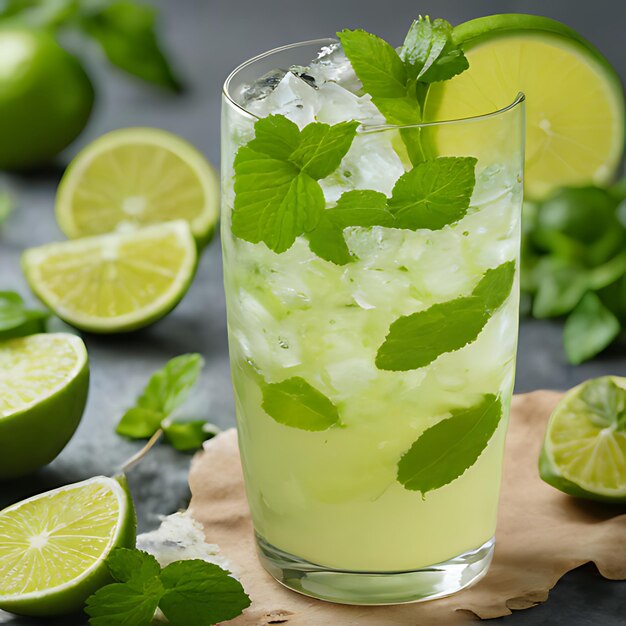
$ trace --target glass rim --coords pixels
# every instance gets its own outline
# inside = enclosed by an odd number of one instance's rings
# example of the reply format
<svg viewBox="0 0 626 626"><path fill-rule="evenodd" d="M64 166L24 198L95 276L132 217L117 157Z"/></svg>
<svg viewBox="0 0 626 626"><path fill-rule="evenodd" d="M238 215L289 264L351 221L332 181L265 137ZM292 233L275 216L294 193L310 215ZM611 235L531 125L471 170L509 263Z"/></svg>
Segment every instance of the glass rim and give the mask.
<svg viewBox="0 0 626 626"><path fill-rule="evenodd" d="M255 120L259 120L261 118L236 101L230 93L230 85L237 74L246 68L258 62L275 54L301 47L316 45L321 47L339 42L334 38L328 37L296 42L280 46L261 53L241 63L232 70L223 83L222 92L227 101L242 113ZM373 132L396 129L408 129L476 122L485 120L505 114L525 101L525 94L520 90L513 101L502 108L482 114L458 118L432 121L413 124L369 124L360 123L359 132Z"/></svg>

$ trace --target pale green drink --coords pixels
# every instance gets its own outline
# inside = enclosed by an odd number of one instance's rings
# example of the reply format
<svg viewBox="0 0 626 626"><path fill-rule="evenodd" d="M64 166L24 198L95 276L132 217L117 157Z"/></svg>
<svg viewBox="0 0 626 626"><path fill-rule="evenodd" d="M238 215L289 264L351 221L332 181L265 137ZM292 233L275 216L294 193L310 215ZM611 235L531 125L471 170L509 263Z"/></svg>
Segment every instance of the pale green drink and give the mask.
<svg viewBox="0 0 626 626"><path fill-rule="evenodd" d="M235 85L254 69L257 76L281 63L270 56L233 75L227 85L223 113L223 247L231 358L240 443L249 503L265 567L284 583L308 594L343 602L378 603L437 597L464 586L485 572L491 557L496 521L506 423L514 377L518 311L518 268L523 164L523 101L498 114L423 129L421 140L434 153L441 135L458 136L462 151L451 160L419 165L411 163L398 128L375 129L376 111L366 97L354 98L339 92L335 82L315 91L300 78L287 75L270 95L248 104ZM317 248L310 230L296 236L292 244L278 252L232 217L245 210L247 163L232 167L236 152L261 133L252 115L283 114L303 129L310 123L356 119L363 121L336 171L318 179L327 211L342 207L341 195L354 189L372 191L365 204L384 202L396 221L370 226L382 216L355 219L363 224L339 228L352 258L343 264ZM429 185L439 166L452 167L459 181L464 166L468 184L444 208L468 198L458 217L441 226L435 206L425 228L405 217L416 207L399 206L402 180L417 189L415 167ZM314 45L304 45L278 54L311 58ZM263 199L267 183L249 198ZM275 185L282 184L280 166L276 164ZM425 204L416 197L415 204L421 212Z"/></svg>

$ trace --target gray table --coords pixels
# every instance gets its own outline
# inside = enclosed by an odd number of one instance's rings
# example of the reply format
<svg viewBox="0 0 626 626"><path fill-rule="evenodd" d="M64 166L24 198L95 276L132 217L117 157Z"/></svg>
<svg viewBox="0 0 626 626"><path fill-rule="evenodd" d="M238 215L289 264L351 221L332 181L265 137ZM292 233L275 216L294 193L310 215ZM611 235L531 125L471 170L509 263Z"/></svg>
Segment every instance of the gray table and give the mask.
<svg viewBox="0 0 626 626"><path fill-rule="evenodd" d="M260 3L253 0L159 0L167 42L191 89L184 97L176 97L143 87L98 63L95 54L88 53L99 91L98 107L86 132L60 160L60 166L9 180L20 205L0 232L0 288L29 293L18 265L22 249L62 237L53 218L53 193L65 163L77 149L101 133L122 126L141 125L163 127L192 140L216 165L219 160L219 100L221 83L230 69L250 56L281 43L325 36L342 27L363 27L398 43L417 10L458 22L496 10L489 0L440 0L418 5L409 0L343 0L317 0L314 12L295 0L277 0ZM200 350L208 361L197 392L188 405L190 414L207 417L224 428L234 423L228 363L219 242L214 242L204 254L195 283L182 303L169 317L148 329L126 337L85 336L93 367L89 404L76 436L57 460L34 477L0 486L0 507L55 486L111 472L139 447L114 435L114 427L122 412L130 405L152 371L176 354ZM605 582L588 566L563 577L545 605L497 621L510 625L625 625L626 583ZM560 340L561 327L557 323L522 321L517 382L518 393L540 388L565 389L587 378L609 373L626 375L626 358L616 350L593 362L574 368L565 363ZM159 516L182 508L188 500L187 474L190 458L161 445L129 476L137 506L140 530L155 528ZM543 1L498 2L497 10L545 13L568 22L599 44L623 76L626 72L626 57L619 54L626 18L617 2L595 0L593 16L586 13L587 2L552 1L548 12ZM36 624L34 620L14 618L0 611L0 623L21 626ZM68 625L66 618L55 623Z"/></svg>

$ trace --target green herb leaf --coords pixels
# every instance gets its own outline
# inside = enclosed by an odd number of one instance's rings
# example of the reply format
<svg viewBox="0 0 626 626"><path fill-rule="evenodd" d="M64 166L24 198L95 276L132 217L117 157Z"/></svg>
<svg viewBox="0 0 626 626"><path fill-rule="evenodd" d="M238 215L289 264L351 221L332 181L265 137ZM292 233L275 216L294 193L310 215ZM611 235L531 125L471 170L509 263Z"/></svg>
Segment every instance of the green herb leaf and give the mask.
<svg viewBox="0 0 626 626"><path fill-rule="evenodd" d="M376 357L376 364L379 369L397 371L406 371L426 366L445 353L458 350L476 339L492 315L504 302L511 292L515 274L515 265L513 261L509 261L485 273L471 295L434 305L427 309L398 319L391 324L389 332Z"/></svg>
<svg viewBox="0 0 626 626"><path fill-rule="evenodd" d="M359 79L362 83L365 91L373 97L390 98L404 98L407 94L407 75L405 66L394 48L384 40L363 30L344 30L337 33L345 53Z"/></svg>
<svg viewBox="0 0 626 626"><path fill-rule="evenodd" d="M544 256L539 261L533 271L536 282L536 291L532 310L534 317L543 318L559 316L568 313L573 310L590 287L590 279L589 272L586 268L572 264L558 257Z"/></svg>
<svg viewBox="0 0 626 626"><path fill-rule="evenodd" d="M619 320L603 304L598 296L592 292L588 292L578 304L566 320L563 333L564 348L569 362L575 366L591 358L606 348L619 334L621 327Z"/></svg>
<svg viewBox="0 0 626 626"><path fill-rule="evenodd" d="M421 492L424 496L427 492L443 487L458 478L478 460L496 430L502 415L501 401L495 395L484 395L480 403L472 407L451 411L451 417L440 422L425 431L414 443L398 464L397 480L407 489Z"/></svg>
<svg viewBox="0 0 626 626"><path fill-rule="evenodd" d="M469 68L469 64L463 53L452 41L452 25L444 19L436 19L431 22L429 17L421 17L414 21L407 35L400 54L406 65L409 77L427 83L438 81L447 80Z"/></svg>
<svg viewBox="0 0 626 626"><path fill-rule="evenodd" d="M86 610L92 626L148 626L152 621L158 606L174 626L208 626L236 617L250 605L250 600L237 580L231 577L229 573L216 565L198 560L177 561L161 569L156 559L147 553L135 549L115 548L108 557L107 562L111 574L118 582L105 586L87 599Z"/></svg>
<svg viewBox="0 0 626 626"><path fill-rule="evenodd" d="M309 244L310 250L319 257L330 262L340 265L344 265L353 261L354 259L349 250L343 234L343 227L330 218L330 210L325 210L320 214L320 219L315 229L306 234Z"/></svg>
<svg viewBox="0 0 626 626"><path fill-rule="evenodd" d="M280 115L273 115L255 122L255 138L237 152L234 163L235 176L234 189L236 194L232 219L232 231L235 236L252 243L264 242L274 252L281 253L289 249L297 237L313 230L318 224L325 207L324 194L316 180L330 174L339 164L349 149L358 127L357 122L346 122L331 126L319 123L308 124L301 133L295 124Z"/></svg>
<svg viewBox="0 0 626 626"><path fill-rule="evenodd" d="M327 211L328 215L332 222L343 228L354 226L366 227L377 226L394 227L395 219L387 207L387 199L385 195L379 192L368 190L352 190L342 194L335 207Z"/></svg>
<svg viewBox="0 0 626 626"><path fill-rule="evenodd" d="M82 30L97 41L111 63L130 74L173 91L181 91L182 87L180 79L176 76L161 47L156 35L156 10L148 5L126 0L114 0L103 4L100 10L89 10L89 6L83 11L79 22Z"/></svg>
<svg viewBox="0 0 626 626"><path fill-rule="evenodd" d="M127 411L122 418L116 429L118 434L132 438L147 438L152 436L161 426L162 421L184 402L192 388L196 383L204 364L204 360L201 355L193 353L178 356L169 361L164 367L153 374L135 406Z"/></svg>
<svg viewBox="0 0 626 626"><path fill-rule="evenodd" d="M250 599L245 593L240 583L217 565L198 560L176 562L164 568L160 577L166 592L158 605L173 626L209 626L238 617L250 604Z"/></svg>
<svg viewBox="0 0 626 626"><path fill-rule="evenodd" d="M395 184L389 204L389 211L395 216L397 228L404 228L414 230L425 228L436 230L460 220L467 212L475 184L475 168L477 160L473 157L439 157L433 160L420 163L410 171L401 176Z"/></svg>
<svg viewBox="0 0 626 626"><path fill-rule="evenodd" d="M46 331L46 322L50 315L49 313L44 311L27 309L21 296L15 292L6 291L0 293L0 339L6 339L15 337L19 337Z"/></svg>
<svg viewBox="0 0 626 626"><path fill-rule="evenodd" d="M316 180L326 177L338 168L343 158L347 153L355 136L359 123L354 121L342 122L332 126L321 123L312 123L305 126L301 133L299 145L290 156L290 160L299 167L301 171Z"/></svg>
<svg viewBox="0 0 626 626"><path fill-rule="evenodd" d="M300 377L293 377L279 383L265 384L263 388L263 408L270 417L284 425L309 431L324 431L340 422L337 407L326 396L310 385L307 381Z"/></svg>
<svg viewBox="0 0 626 626"><path fill-rule="evenodd" d="M176 449L183 452L189 452L198 450L206 440L213 438L219 432L219 428L212 424L203 420L181 421L176 421L168 422L167 420L161 424L165 437L170 444Z"/></svg>

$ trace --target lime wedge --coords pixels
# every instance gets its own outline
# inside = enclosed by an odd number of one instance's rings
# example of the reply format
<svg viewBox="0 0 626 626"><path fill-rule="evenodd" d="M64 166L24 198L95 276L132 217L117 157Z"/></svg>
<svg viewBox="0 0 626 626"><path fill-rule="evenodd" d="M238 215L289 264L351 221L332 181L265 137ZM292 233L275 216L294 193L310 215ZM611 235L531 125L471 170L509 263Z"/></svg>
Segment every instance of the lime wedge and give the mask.
<svg viewBox="0 0 626 626"><path fill-rule="evenodd" d="M63 320L77 328L92 332L107 333L135 330L158 320L174 308L186 293L194 274L197 258L196 246L187 223L182 220L148 227L127 234L112 234L50 244L27 250L22 259L23 268L30 286L37 296Z"/></svg>
<svg viewBox="0 0 626 626"><path fill-rule="evenodd" d="M133 506L123 479L117 480L101 476L39 495L9 507L0 512L0 609L23 615L50 616L71 613L81 609L87 597L104 585L111 582L105 560L114 547L135 547L135 518Z"/></svg>
<svg viewBox="0 0 626 626"><path fill-rule="evenodd" d="M81 419L88 393L89 377L88 358L84 343L78 337L63 333L34 335L0 342L0 480L23 476L52 461L66 445L74 433Z"/></svg>
<svg viewBox="0 0 626 626"><path fill-rule="evenodd" d="M166 131L152 128L126 128L105 134L84 148L74 159L66 171L59 186L56 201L57 220L62 230L70 239L132 229L140 226L180 219L187 220L200 247L206 245L213 235L219 214L219 182L215 171L202 154L186 141Z"/></svg>
<svg viewBox="0 0 626 626"><path fill-rule="evenodd" d="M607 183L613 176L620 161L624 142L624 103L622 87L617 74L598 50L573 30L551 19L532 15L504 14L479 18L457 26L453 33L454 40L461 45L470 63L469 69L451 80L434 84L429 92L425 108L426 120L456 119L492 112L511 104L519 92L526 94L526 143L525 192L530 199L543 198L557 187ZM434 138L437 149L443 153L473 154L477 139L470 133L464 141L456 132L443 133L439 142Z"/></svg>
<svg viewBox="0 0 626 626"><path fill-rule="evenodd" d="M550 418L539 462L540 474L544 481L562 491L575 496L609 502L626 503L626 378L608 376L587 381L569 391L559 403Z"/></svg>

